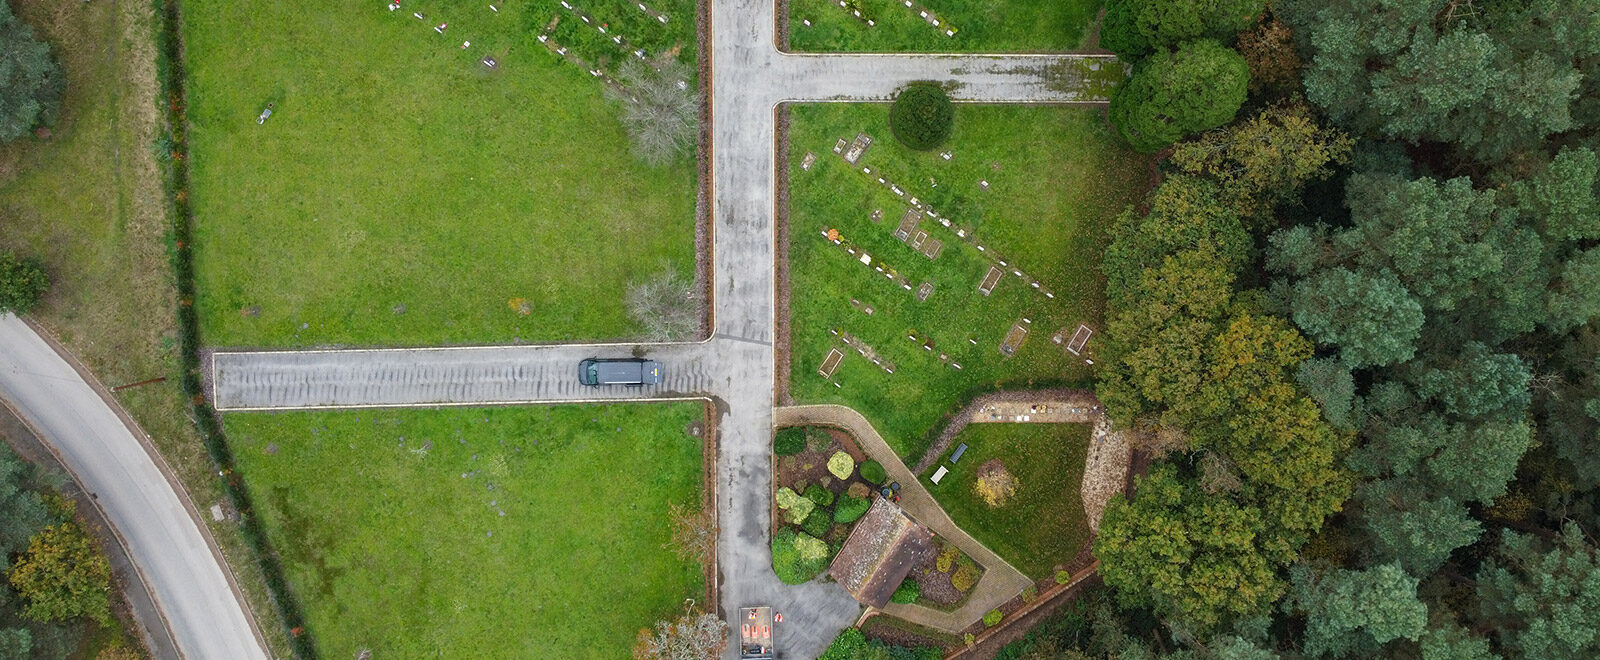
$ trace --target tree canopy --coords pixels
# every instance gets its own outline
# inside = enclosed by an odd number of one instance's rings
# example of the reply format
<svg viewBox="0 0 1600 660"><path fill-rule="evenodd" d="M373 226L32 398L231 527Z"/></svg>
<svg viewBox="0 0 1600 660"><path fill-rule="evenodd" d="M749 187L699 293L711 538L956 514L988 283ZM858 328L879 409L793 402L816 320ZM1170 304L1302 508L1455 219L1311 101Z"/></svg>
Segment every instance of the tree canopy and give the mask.
<svg viewBox="0 0 1600 660"><path fill-rule="evenodd" d="M1215 128L1231 120L1245 101L1249 75L1247 65L1239 54L1213 40L1199 40L1184 43L1171 50L1162 49L1139 63L1128 80L1115 91L1110 104L1110 118L1124 138L1137 150L1147 153L1159 151L1187 135Z"/></svg>
<svg viewBox="0 0 1600 660"><path fill-rule="evenodd" d="M15 16L8 5L0 7L0 143L8 142L26 134L36 126L54 124L66 80L62 69L52 55L49 46L35 37L33 29Z"/></svg>

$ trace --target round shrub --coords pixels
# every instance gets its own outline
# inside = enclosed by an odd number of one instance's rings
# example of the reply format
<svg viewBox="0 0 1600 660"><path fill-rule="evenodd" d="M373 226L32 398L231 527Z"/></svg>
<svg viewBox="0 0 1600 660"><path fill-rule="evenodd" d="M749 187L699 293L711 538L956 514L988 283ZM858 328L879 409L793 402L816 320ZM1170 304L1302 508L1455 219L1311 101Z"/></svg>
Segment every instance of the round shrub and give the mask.
<svg viewBox="0 0 1600 660"><path fill-rule="evenodd" d="M885 470L879 462L873 460L869 460L861 464L859 472L862 479L871 483L881 485L887 481L887 475Z"/></svg>
<svg viewBox="0 0 1600 660"><path fill-rule="evenodd" d="M847 524L856 521L867 512L871 505L869 499L847 496L839 500L832 516L835 522Z"/></svg>
<svg viewBox="0 0 1600 660"><path fill-rule="evenodd" d="M38 263L31 260L20 259L7 252L0 251L0 313L9 311L18 314L26 314L38 303L48 288L48 278Z"/></svg>
<svg viewBox="0 0 1600 660"><path fill-rule="evenodd" d="M971 589L979 580L982 575L982 570L969 560L959 562L951 578L952 585L959 591L964 593Z"/></svg>
<svg viewBox="0 0 1600 660"><path fill-rule="evenodd" d="M827 463L827 469L833 476L839 479L847 479L855 469L855 463L853 458L846 452L840 451L833 454L829 459Z"/></svg>
<svg viewBox="0 0 1600 660"><path fill-rule="evenodd" d="M820 507L824 507L832 505L835 499L835 495L828 489L818 484L812 484L804 490L804 496Z"/></svg>
<svg viewBox="0 0 1600 660"><path fill-rule="evenodd" d="M1003 615L999 609L993 609L983 615L983 621L986 626L991 627L998 625L1001 622Z"/></svg>
<svg viewBox="0 0 1600 660"><path fill-rule="evenodd" d="M951 100L940 86L929 83L915 83L902 90L893 103L890 110L890 127L896 139L909 148L921 151L931 150L943 144L952 133L954 113Z"/></svg>
<svg viewBox="0 0 1600 660"><path fill-rule="evenodd" d="M774 439L774 453L780 456L785 456L798 454L806 450L806 434L804 428L794 427L779 429Z"/></svg>
<svg viewBox="0 0 1600 660"><path fill-rule="evenodd" d="M914 579L906 578L899 586L891 597L891 603L910 604L915 603L920 596L920 586Z"/></svg>
<svg viewBox="0 0 1600 660"><path fill-rule="evenodd" d="M822 537L826 535L832 525L832 517L831 512L826 508L814 510L805 520L801 525L801 529L807 533L815 537Z"/></svg>
<svg viewBox="0 0 1600 660"><path fill-rule="evenodd" d="M1060 570L1055 573L1054 579L1057 584L1066 584L1071 581L1071 573L1065 570Z"/></svg>

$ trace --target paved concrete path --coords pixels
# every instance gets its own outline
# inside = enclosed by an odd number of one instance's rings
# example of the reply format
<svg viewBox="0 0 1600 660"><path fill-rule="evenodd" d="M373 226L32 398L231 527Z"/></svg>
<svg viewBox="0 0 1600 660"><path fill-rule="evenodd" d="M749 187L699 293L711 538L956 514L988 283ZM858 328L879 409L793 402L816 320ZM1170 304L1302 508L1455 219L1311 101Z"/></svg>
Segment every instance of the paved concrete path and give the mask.
<svg viewBox="0 0 1600 660"><path fill-rule="evenodd" d="M881 610L896 617L956 634L976 622L987 612L1017 596L1035 582L957 526L924 486L865 417L853 409L845 406L827 404L776 408L776 426L822 425L846 430L854 435L864 452L882 464L891 479L901 484L899 505L914 519L959 548L985 568L985 573L969 594L968 601L952 613L913 604L888 604Z"/></svg>
<svg viewBox="0 0 1600 660"><path fill-rule="evenodd" d="M774 47L775 11L773 0L711 0L711 156L714 335L704 343L642 346L642 353L664 362L669 382L658 388L585 388L575 385L575 365L582 357L632 354L634 345L574 346L525 346L441 349L216 353L212 381L216 408L224 410L668 399L702 395L715 399L722 411L715 493L722 529L718 549L720 598L725 615L745 606L772 605L785 616L775 642L787 658L813 658L861 609L839 586L819 581L793 588L779 583L770 567L771 439L775 377L775 107L787 101L886 100L911 80L950 82L957 101L1036 103L1077 103L1105 101L1080 95L1060 73L1074 60L1088 60L1103 66L1122 66L1113 57L1087 55L803 55L779 53ZM990 568L979 588L986 593L1020 592L1019 574L973 541L969 553ZM941 512L922 518L955 535L958 531Z"/></svg>
<svg viewBox="0 0 1600 660"><path fill-rule="evenodd" d="M0 315L0 396L33 429L85 490L93 495L151 591L184 657L199 659L220 658L244 660L267 657L262 641L232 584L225 567L194 511L153 458L154 452L64 357L16 316Z"/></svg>

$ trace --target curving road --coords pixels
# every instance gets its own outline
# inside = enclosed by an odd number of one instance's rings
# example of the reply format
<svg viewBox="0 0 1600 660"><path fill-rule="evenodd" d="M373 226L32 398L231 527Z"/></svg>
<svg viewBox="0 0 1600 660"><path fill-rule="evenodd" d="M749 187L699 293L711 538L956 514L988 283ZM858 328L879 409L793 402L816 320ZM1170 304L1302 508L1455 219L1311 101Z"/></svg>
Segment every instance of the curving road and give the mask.
<svg viewBox="0 0 1600 660"><path fill-rule="evenodd" d="M82 488L94 497L160 609L182 655L189 658L265 659L264 643L232 585L230 575L194 511L157 462L153 451L74 366L24 322L9 313L0 317L0 396L51 448Z"/></svg>

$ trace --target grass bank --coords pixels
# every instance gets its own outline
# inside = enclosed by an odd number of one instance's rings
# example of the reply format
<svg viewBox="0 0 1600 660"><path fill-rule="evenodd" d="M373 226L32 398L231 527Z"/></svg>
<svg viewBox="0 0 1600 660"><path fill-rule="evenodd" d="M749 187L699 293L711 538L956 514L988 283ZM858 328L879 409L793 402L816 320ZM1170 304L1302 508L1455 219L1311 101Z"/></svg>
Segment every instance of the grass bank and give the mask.
<svg viewBox="0 0 1600 660"><path fill-rule="evenodd" d="M919 476L958 526L1031 578L1044 580L1053 576L1055 566L1069 563L1083 548L1091 536L1079 495L1091 428L1088 424L1007 424L987 423L969 425L956 439L969 446L958 464L950 465L947 454L927 473ZM1015 493L999 507L990 506L974 487L980 473L988 462L997 460L1016 481ZM926 480L942 465L951 471L936 485Z"/></svg>

